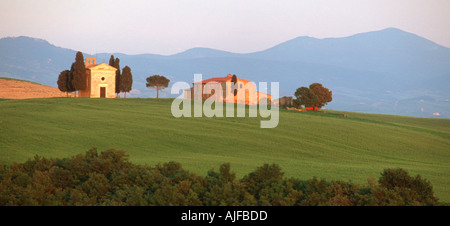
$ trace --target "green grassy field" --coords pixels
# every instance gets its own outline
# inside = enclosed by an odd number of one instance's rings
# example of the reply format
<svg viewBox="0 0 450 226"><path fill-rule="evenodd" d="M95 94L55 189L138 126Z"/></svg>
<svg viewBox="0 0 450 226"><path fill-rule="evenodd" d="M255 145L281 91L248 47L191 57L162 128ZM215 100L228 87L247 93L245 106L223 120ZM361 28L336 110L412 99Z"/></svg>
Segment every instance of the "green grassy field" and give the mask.
<svg viewBox="0 0 450 226"><path fill-rule="evenodd" d="M163 162L174 161L180 162L185 169L204 175L211 168L218 170L220 164L230 162L233 170L241 177L265 163L276 163L280 165L287 176L303 179L309 179L315 176L329 180L351 180L357 183L366 183L369 175L377 179L383 169L397 167L407 169L412 175L420 174L432 182L436 195L441 201L450 202L450 119L428 119L375 114L347 113L347 118L338 116L338 112L329 111L325 114L316 112L298 112L281 110L279 126L274 129L260 129L260 118L174 118L169 110L173 99L104 99L52 98L46 99L12 100L0 101L0 163L22 162L36 155L62 158L85 152L95 146L100 152L112 148L125 149L134 163L153 165Z"/></svg>

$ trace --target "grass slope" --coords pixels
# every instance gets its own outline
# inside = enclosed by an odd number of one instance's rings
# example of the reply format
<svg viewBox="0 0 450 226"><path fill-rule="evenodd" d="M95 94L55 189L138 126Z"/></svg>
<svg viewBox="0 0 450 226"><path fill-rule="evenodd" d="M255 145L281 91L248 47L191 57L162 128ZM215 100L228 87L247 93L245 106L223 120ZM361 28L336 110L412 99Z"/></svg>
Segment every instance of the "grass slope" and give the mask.
<svg viewBox="0 0 450 226"><path fill-rule="evenodd" d="M0 163L22 162L36 155L62 158L85 152L95 146L100 152L110 148L125 149L134 163L153 165L161 162L176 161L181 163L185 169L203 174L213 167L217 170L220 164L230 162L233 170L241 177L264 163L276 163L280 165L288 177L309 179L315 176L321 178L351 180L358 183L365 183L370 175L377 179L383 169L391 167L400 167L409 171L412 175L419 174L431 181L437 196L443 201L450 202L450 120L405 117L373 114L349 113L347 118L339 117L337 112L330 111L326 114L314 112L309 113L280 110L280 123L276 129L260 129L260 118L173 118L170 109L172 99L93 99L71 98L12 100L0 102Z"/></svg>
<svg viewBox="0 0 450 226"><path fill-rule="evenodd" d="M0 79L7 80L11 80L23 82L26 82L34 84L41 85L41 84L34 82L26 80L19 79L6 77L0 77Z"/></svg>

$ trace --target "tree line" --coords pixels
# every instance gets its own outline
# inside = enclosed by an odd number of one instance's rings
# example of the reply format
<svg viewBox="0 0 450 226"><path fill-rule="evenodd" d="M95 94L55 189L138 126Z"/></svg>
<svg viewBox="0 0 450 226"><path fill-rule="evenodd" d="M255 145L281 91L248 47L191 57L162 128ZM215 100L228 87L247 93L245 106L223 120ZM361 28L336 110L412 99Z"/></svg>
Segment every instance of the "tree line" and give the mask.
<svg viewBox="0 0 450 226"><path fill-rule="evenodd" d="M65 70L61 71L58 77L57 84L60 91L64 92L68 95L69 92L75 92L81 90L85 90L87 87L87 80L86 67L84 59L82 52L78 51L76 54L75 61L72 65L70 70ZM123 92L126 99L126 93L131 91L132 87L133 80L130 66L124 66L121 73L120 64L120 59L111 55L109 62L109 65L117 69L116 74L116 87L115 89L116 97L119 97L119 93Z"/></svg>
<svg viewBox="0 0 450 226"><path fill-rule="evenodd" d="M422 206L439 205L438 200L434 195L431 183L419 175L411 176L404 169L385 169L377 180L370 178L367 185L359 185L351 182L339 181L329 181L315 177L308 180L293 178L286 178L280 167L275 164L265 164L238 180L229 163L221 164L219 171L209 170L206 176L200 176L183 169L180 163L173 162L158 164L154 167L132 164L124 151L113 149L98 153L96 149L91 149L84 154L62 159L49 159L37 156L23 163L16 163L0 166L0 206L45 205L89 206L94 205L124 205L141 206L146 205L167 206L171 205L184 206L315 206L319 205L336 206Z"/></svg>

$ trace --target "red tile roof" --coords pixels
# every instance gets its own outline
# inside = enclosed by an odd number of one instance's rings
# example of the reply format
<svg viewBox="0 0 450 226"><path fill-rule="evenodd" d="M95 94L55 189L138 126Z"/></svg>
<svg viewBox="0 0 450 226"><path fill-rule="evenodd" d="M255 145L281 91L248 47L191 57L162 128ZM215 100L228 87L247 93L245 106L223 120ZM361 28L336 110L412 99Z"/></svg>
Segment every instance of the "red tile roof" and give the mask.
<svg viewBox="0 0 450 226"><path fill-rule="evenodd" d="M266 95L266 96L271 98L272 96L272 95L264 93L257 91L257 94L259 98L260 94Z"/></svg>
<svg viewBox="0 0 450 226"><path fill-rule="evenodd" d="M200 83L205 84L211 82L223 83L224 82L231 82L232 76L230 73L229 75L225 77L221 77L213 78L208 79L197 82L194 83ZM246 84L251 81L238 78L237 77L237 81Z"/></svg>

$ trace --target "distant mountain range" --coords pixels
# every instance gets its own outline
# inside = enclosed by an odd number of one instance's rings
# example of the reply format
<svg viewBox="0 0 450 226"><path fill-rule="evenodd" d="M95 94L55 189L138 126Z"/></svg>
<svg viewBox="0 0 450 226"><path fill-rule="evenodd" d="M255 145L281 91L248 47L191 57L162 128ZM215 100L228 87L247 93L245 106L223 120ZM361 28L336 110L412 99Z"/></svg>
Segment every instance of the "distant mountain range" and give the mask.
<svg viewBox="0 0 450 226"><path fill-rule="evenodd" d="M292 96L298 87L307 86L314 82L319 82L333 91L333 101L325 107L330 109L427 117L440 117L450 118L450 49L418 36L395 28L389 28L384 30L358 34L348 37L319 39L308 37L298 37L262 51L244 54L235 53L205 48L195 48L176 54L167 56L154 54L128 55L120 53L112 53L119 58L121 67L127 65L131 67L134 79L132 97L156 97L155 91L145 88L145 78L155 74L165 75L171 80L171 84L178 81L192 82L194 73L203 73L203 78L222 77L228 74L235 74L239 77L257 82L280 82L280 96ZM27 37L0 38L0 77L8 77L28 80L55 87L58 74L61 70L69 69L75 58L76 51L55 46L44 40ZM93 56L100 62L108 63L111 53L100 53ZM166 89L160 96L170 97L170 89ZM92 56L84 53L85 57Z"/></svg>

